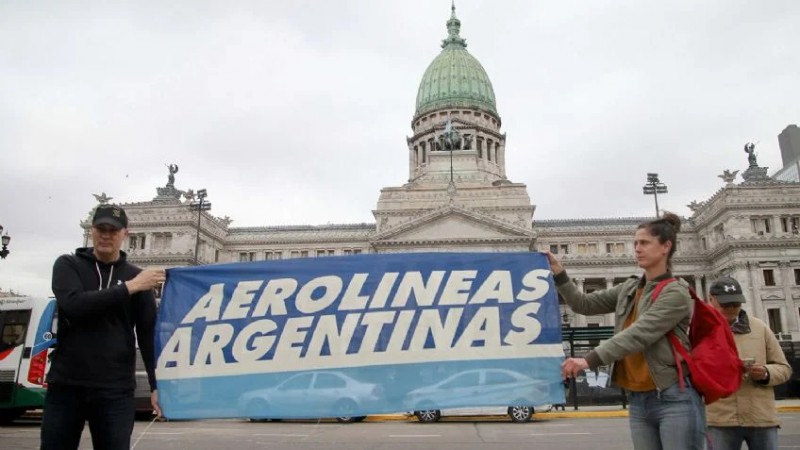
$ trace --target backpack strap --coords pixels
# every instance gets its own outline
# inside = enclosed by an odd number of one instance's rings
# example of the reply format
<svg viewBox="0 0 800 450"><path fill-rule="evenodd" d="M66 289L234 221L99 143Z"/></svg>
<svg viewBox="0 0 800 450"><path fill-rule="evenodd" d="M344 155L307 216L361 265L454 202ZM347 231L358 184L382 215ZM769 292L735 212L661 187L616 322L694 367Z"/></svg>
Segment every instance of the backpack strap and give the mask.
<svg viewBox="0 0 800 450"><path fill-rule="evenodd" d="M654 302L663 289L667 285L672 282L677 280L674 278L669 278L659 282L654 289L651 298L651 303Z"/></svg>
<svg viewBox="0 0 800 450"><path fill-rule="evenodd" d="M673 353L675 360L678 373L680 387L682 392L685 388L683 370L682 365L678 357L679 353L684 360L689 360L690 357L682 345L671 330L667 335L667 336L673 348ZM669 278L659 282L654 289L651 298L651 303L655 302L658 296L664 288L670 283L674 281L677 281L676 278ZM692 291L693 296L697 296Z"/></svg>

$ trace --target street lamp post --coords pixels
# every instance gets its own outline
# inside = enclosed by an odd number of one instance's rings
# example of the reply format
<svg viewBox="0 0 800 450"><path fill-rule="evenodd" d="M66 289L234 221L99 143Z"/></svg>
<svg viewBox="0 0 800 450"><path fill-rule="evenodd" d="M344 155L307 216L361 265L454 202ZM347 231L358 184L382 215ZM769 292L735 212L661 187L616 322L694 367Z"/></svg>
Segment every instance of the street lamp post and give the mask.
<svg viewBox="0 0 800 450"><path fill-rule="evenodd" d="M643 194L648 195L654 195L656 214L656 218L660 217L657 196L659 194L664 194L668 192L667 186L660 182L659 178L657 173L647 173L647 183L643 187Z"/></svg>
<svg viewBox="0 0 800 450"><path fill-rule="evenodd" d="M200 230L202 211L210 210L212 206L210 202L206 201L207 193L207 189L199 189L196 194L197 200L192 200L189 205L190 211L198 211L196 235L196 242L194 254L194 265L198 265L198 258L200 239Z"/></svg>
<svg viewBox="0 0 800 450"><path fill-rule="evenodd" d="M8 231L0 239L1 244L2 242L2 250L0 250L0 259L5 259L11 251L7 248L10 242L11 237L8 235ZM0 234L2 234L3 228L0 224Z"/></svg>

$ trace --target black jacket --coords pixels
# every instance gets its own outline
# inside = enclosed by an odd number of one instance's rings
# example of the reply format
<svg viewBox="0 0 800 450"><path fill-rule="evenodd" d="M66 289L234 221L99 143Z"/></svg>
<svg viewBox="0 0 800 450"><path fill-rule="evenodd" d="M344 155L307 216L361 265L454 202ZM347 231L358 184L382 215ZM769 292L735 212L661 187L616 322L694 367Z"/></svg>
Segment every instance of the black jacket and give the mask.
<svg viewBox="0 0 800 450"><path fill-rule="evenodd" d="M123 251L116 262L108 264L96 260L92 248L78 248L74 255L63 255L56 260L53 270L52 287L58 306L57 344L47 378L48 383L92 387L115 388L135 388L136 344L137 340L148 375L151 390L156 389L154 369L154 331L156 316L156 304L152 290L130 295L124 283L137 275L141 269L126 262L126 256Z"/></svg>

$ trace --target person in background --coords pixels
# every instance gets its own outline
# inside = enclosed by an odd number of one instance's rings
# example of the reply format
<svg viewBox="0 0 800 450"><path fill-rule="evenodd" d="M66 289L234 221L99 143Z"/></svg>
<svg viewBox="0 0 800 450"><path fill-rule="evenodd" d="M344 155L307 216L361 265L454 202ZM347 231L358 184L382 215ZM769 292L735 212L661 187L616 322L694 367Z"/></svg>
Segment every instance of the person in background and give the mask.
<svg viewBox="0 0 800 450"><path fill-rule="evenodd" d="M46 395L41 430L41 450L78 449L84 424L88 421L94 450L120 450L129 448L135 413L135 354L137 341L145 364L152 393L151 400L155 412L160 416L154 371L154 333L156 306L153 289L166 279L164 269L143 270L126 262L126 254L120 250L128 234L128 220L125 211L117 205L100 204L93 215L91 231L93 247L77 249L74 255L62 255L54 263L52 285L58 309L58 341L47 377L48 387Z"/></svg>
<svg viewBox="0 0 800 450"><path fill-rule="evenodd" d="M774 387L790 379L792 371L775 335L762 320L748 315L742 308L745 300L741 286L735 278L725 277L714 282L710 288L710 302L727 320L731 327L738 352L745 365L744 379L738 391L729 397L714 402L706 407L712 450L740 450L744 441L750 450L777 450L779 420L775 404Z"/></svg>
<svg viewBox="0 0 800 450"><path fill-rule="evenodd" d="M593 370L603 365L611 365L611 379L629 393L630 408L629 417L633 447L637 450L680 450L703 449L706 443L704 410L702 399L687 376L681 389L675 357L667 334L672 330L687 349L691 349L687 334L694 303L684 280L669 282L653 302L651 294L660 281L672 278L671 259L676 249L676 235L680 229L680 217L667 212L662 218L640 224L634 236L634 251L637 263L644 273L609 289L586 294L572 282L560 262L551 254L547 252L558 291L575 313L589 315L615 313L615 335L602 343L583 358L567 358L562 365L562 376L574 377L584 370ZM688 369L683 362L683 373L688 375Z"/></svg>

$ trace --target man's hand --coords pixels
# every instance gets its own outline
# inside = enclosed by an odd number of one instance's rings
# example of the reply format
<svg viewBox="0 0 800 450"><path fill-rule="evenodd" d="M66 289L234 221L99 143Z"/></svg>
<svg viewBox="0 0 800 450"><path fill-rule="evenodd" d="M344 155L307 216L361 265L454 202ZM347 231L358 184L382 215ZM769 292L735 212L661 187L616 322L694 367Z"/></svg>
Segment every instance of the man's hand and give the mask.
<svg viewBox="0 0 800 450"><path fill-rule="evenodd" d="M159 283L164 282L166 278L166 274L164 269L148 269L142 271L135 277L125 283L130 294L141 292L155 288Z"/></svg>
<svg viewBox="0 0 800 450"><path fill-rule="evenodd" d="M156 415L156 419L161 418L162 416L162 411L160 407L160 405L158 401L158 392L159 391L155 390L151 393L151 405Z"/></svg>
<svg viewBox="0 0 800 450"><path fill-rule="evenodd" d="M580 372L589 368L587 361L583 358L567 358L562 364L562 377L567 378L576 377Z"/></svg>
<svg viewBox="0 0 800 450"><path fill-rule="evenodd" d="M746 370L748 375L752 380L757 381L765 381L768 377L768 373L766 368L764 365L754 364L749 366Z"/></svg>
<svg viewBox="0 0 800 450"><path fill-rule="evenodd" d="M565 270L559 261L552 253L548 251L542 252L547 255L549 263L550 263L551 269L554 275L558 275Z"/></svg>

